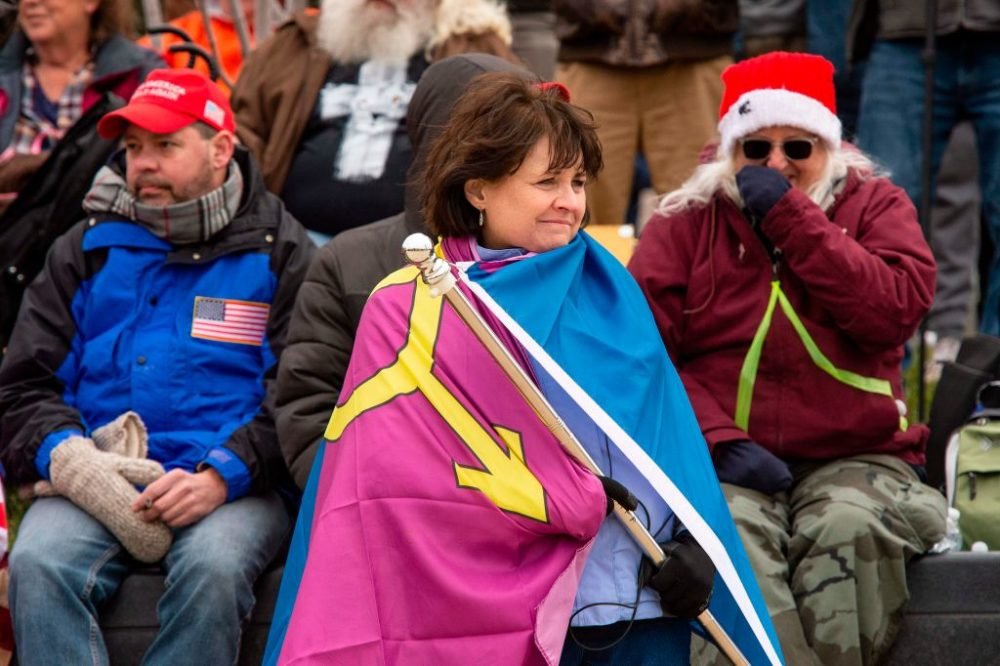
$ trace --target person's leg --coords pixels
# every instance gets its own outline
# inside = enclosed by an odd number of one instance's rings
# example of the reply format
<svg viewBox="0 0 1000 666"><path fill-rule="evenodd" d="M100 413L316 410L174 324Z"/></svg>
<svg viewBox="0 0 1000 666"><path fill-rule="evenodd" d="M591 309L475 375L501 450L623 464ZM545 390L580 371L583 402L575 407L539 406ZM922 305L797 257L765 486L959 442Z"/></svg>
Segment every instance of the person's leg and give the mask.
<svg viewBox="0 0 1000 666"><path fill-rule="evenodd" d="M772 497L756 491L724 483L722 487L732 516L753 568L777 634L786 663L807 666L819 666L820 662L806 640L797 605L790 587L790 567L786 558L790 529L787 494L781 493ZM722 659L714 645L695 637L692 641L692 664L725 664L728 660Z"/></svg>
<svg viewBox="0 0 1000 666"><path fill-rule="evenodd" d="M942 158L934 205L931 215L931 243L937 267L937 283L934 301L928 317L928 329L938 334L931 366L927 372L928 381L936 381L940 376L942 362L955 360L960 340L963 339L973 301L973 268L978 262L980 205L977 157L974 132L970 122L961 122L956 127Z"/></svg>
<svg viewBox="0 0 1000 666"><path fill-rule="evenodd" d="M512 49L528 68L544 80L549 81L555 77L555 66L559 48L559 41L555 34L555 25L556 21L554 12L510 12L512 31Z"/></svg>
<svg viewBox="0 0 1000 666"><path fill-rule="evenodd" d="M905 566L912 557L923 552L944 535L946 502L941 494L920 482L911 467L892 455L866 455L831 462L811 472L793 487L790 503L792 514L792 535L788 545L788 560L792 568L792 586L807 639L825 666L873 664L888 651L896 635L908 595Z"/></svg>
<svg viewBox="0 0 1000 666"><path fill-rule="evenodd" d="M809 0L806 4L807 51L823 56L833 64L835 69L834 80L837 111L843 125L845 138L853 141L856 133L864 63L854 63L848 67L845 34L853 3L842 0Z"/></svg>
<svg viewBox="0 0 1000 666"><path fill-rule="evenodd" d="M65 498L53 497L36 499L22 519L10 558L10 578L9 597L18 661L22 666L64 664L108 664L107 650L98 624L98 610L116 591L128 571L129 558L113 535L88 514Z"/></svg>
<svg viewBox="0 0 1000 666"><path fill-rule="evenodd" d="M699 156L707 143L717 136L718 113L722 94L721 72L733 61L728 55L704 61L680 62L642 70L642 83L640 87L641 147L649 167L652 184L657 193L662 195L677 189L693 172L699 162Z"/></svg>
<svg viewBox="0 0 1000 666"><path fill-rule="evenodd" d="M964 105L974 124L980 163L980 185L982 197L982 212L984 225L992 241L993 253L989 273L980 276L986 291L979 328L981 332L1000 336L1000 47L995 33L979 35L963 35L964 47L960 78Z"/></svg>
<svg viewBox="0 0 1000 666"><path fill-rule="evenodd" d="M148 665L203 664L232 665L237 659L243 622L248 618L254 603L253 586L260 575L278 554L291 528L290 518L282 500L273 492L261 497L246 497L220 507L196 524L176 530L174 543L164 561L167 572L165 591L159 602L157 611L161 627L143 662Z"/></svg>
<svg viewBox="0 0 1000 666"><path fill-rule="evenodd" d="M859 147L889 169L892 181L905 190L915 205L919 207L921 191L921 165L925 84L921 55L922 42L918 40L880 41L874 45L868 64L861 96L858 135ZM957 120L954 56L945 45L939 52L935 75L934 114L932 156L932 174L936 175L944 148Z"/></svg>
<svg viewBox="0 0 1000 666"><path fill-rule="evenodd" d="M877 40L867 63L861 98L858 125L858 145L889 171L891 180L904 190L918 210L921 204L924 121L925 74L921 58L922 40ZM957 64L956 53L952 43L941 41L935 71L934 104L932 135L931 166L932 179L930 185L932 203L941 157L958 117ZM911 358L910 344L902 365L907 368Z"/></svg>
<svg viewBox="0 0 1000 666"><path fill-rule="evenodd" d="M569 89L573 103L590 111L598 124L597 133L603 148L604 168L598 178L587 185L587 199L592 224L618 226L624 223L634 172L634 160L638 144L639 121L637 108L639 79L636 73L628 68L576 62L558 64L557 79Z"/></svg>

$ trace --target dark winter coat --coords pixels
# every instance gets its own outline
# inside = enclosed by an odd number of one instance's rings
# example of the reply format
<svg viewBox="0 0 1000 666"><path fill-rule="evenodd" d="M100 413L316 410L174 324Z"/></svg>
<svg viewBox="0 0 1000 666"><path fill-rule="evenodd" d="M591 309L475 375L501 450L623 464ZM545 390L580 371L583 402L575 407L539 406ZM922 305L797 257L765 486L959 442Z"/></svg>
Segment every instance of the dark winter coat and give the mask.
<svg viewBox="0 0 1000 666"><path fill-rule="evenodd" d="M286 211L278 199L266 191L246 151L239 148L236 160L244 176L244 193L236 217L207 242L176 247L156 237L140 225L111 213L93 214L57 240L38 279L28 289L7 354L0 366L0 456L8 478L14 485L44 477L50 451L69 435L88 433L129 409L140 413L149 431L149 456L169 467L192 471L204 463L214 466L227 482L230 499L270 488L287 478L275 431L272 388L295 296L314 248L303 228ZM199 298L226 302L227 314L230 302L267 312L256 343L224 336L207 337L194 327Z"/></svg>
<svg viewBox="0 0 1000 666"><path fill-rule="evenodd" d="M119 36L111 37L97 52L93 80L84 95L82 116L71 128L20 190L18 196L0 216L0 349L6 346L24 290L41 269L52 242L83 216L81 203L95 173L107 161L118 142L102 139L96 132L97 121L106 113L122 106L150 71L163 65L158 56ZM10 143L21 104L23 59L28 42L20 32L15 33L0 52L0 151Z"/></svg>
<svg viewBox="0 0 1000 666"><path fill-rule="evenodd" d="M298 296L289 330L288 345L280 364L277 397L277 420L283 454L297 484L304 489L316 451L340 392L363 308L372 290L386 275L403 266L401 243L409 233L424 231L421 194L417 182L431 144L444 125L455 102L471 79L485 71L525 71L497 58L481 54L469 54L446 59L428 69L418 86L407 110L407 127L415 154L407 181L405 212L387 219L343 232L317 252Z"/></svg>
<svg viewBox="0 0 1000 666"><path fill-rule="evenodd" d="M297 148L333 62L331 56L318 45L319 14L312 9L297 14L278 28L274 34L249 56L234 87L231 101L237 124L239 138L250 150L260 164L266 186L273 192L282 193ZM446 55L461 52L484 51L486 47L497 48L496 55L513 60L517 59L504 42L494 36L492 26L458 25L454 26L439 26L439 30L451 36L438 48ZM479 37L473 39L464 32L473 29ZM479 4L479 0L462 0L471 5Z"/></svg>
<svg viewBox="0 0 1000 666"><path fill-rule="evenodd" d="M903 39L924 39L926 31L926 1L854 0L848 24L847 37L847 51L851 61L860 61L866 58L876 38L888 40ZM1000 3L995 0L937 0L936 34L942 36L964 31L983 33L1000 33Z"/></svg>
<svg viewBox="0 0 1000 666"><path fill-rule="evenodd" d="M678 60L706 60L731 53L731 38L738 28L738 0L699 0L680 2L676 0L555 0L553 4L557 17L556 32L561 44L558 58L560 62L587 61L619 66L638 67L658 65Z"/></svg>

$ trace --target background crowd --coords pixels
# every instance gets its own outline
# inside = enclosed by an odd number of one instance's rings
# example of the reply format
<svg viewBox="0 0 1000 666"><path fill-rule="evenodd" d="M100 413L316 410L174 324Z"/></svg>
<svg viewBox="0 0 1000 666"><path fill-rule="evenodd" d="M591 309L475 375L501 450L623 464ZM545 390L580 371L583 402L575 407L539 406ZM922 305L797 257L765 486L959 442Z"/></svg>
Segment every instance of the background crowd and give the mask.
<svg viewBox="0 0 1000 666"><path fill-rule="evenodd" d="M685 383L741 531L763 511L779 526L765 536L740 531L747 541L798 538L794 529L782 538L777 511L823 496L832 484L851 486L870 467L818 468L799 464L818 455L783 443L776 423L804 415L737 418L736 382L724 387L710 361L720 350L758 347L757 329L738 332L745 271L758 257L765 269L788 266L798 279L789 306L830 336L821 346L834 360L811 361L843 384L874 378L890 385L891 414L873 399L857 403L887 430L859 450L830 445L830 457L891 453L856 464L876 466L891 494L922 475L925 429L907 422L898 370L904 346L925 314L933 352L924 371L932 381L971 331L1000 332L1000 1L942 2L930 25L920 4L829 0L584 2L573 0L327 0L303 9L266 0L163 6L173 31L157 31L129 0L0 0L0 312L2 457L10 483L30 486L40 479L55 484L73 442L90 441L88 428L65 428L64 406L83 412L86 426L102 426L136 409L150 428L150 456L170 467L213 468L225 485L213 508L163 522L183 527L252 494L271 500L304 489L332 407L336 404L365 303L374 285L400 265L398 246L408 232L427 229L423 200L428 153L462 90L453 83L488 70L560 82L572 103L592 114L604 170L589 167L585 190L588 230L626 262L639 242L630 269L646 293L668 350ZM102 362L79 346L112 330L83 316L75 288L92 298L106 265L83 256L98 246L113 259L116 246L161 253L148 265L206 262L249 250L268 253L272 284L258 288L247 278L245 301L269 303L268 324L256 341L268 350L244 376L253 404L230 404L200 425L197 454L157 438L158 413L187 394L176 375L163 375L170 389L158 406L104 398L155 365L152 351L105 377L87 372ZM162 75L161 67L202 71L220 84L193 115L211 156L226 143L225 158L211 163L213 188L193 189L190 227L166 214L153 221L126 195L146 186L125 173L150 136L131 137L101 126L145 84L188 91L201 84ZM892 626L878 614L858 620L862 644L813 641L814 621L780 620L781 645L793 655L820 654L822 663L871 663L891 641ZM745 124L742 118L770 102L741 96L804 75L820 60L753 60L771 53L809 53L833 64L808 76L833 82L829 93L807 85L796 92L823 105L818 118L775 115L769 125ZM110 214L144 222L158 242L110 232L84 241L80 219L103 225ZM908 540L881 539L901 566L937 533L934 516ZM789 610L803 593L793 587L764 593L776 622ZM872 207L890 210L892 239L868 236ZM164 297L137 304L112 291L111 303L148 310L137 321L162 317ZM819 266L793 255L795 244L851 258ZM175 371L231 366L236 360L198 357L188 354ZM732 468L753 463L771 470L765 488L756 487ZM703 215L696 232L679 237L677 217ZM930 131L930 182L921 178L922 144ZM663 197L655 213L638 205L644 189ZM837 426L852 436L877 427L857 420ZM758 391L793 364L763 369ZM270 542L280 542L288 523L274 518ZM39 555L57 548L36 534L31 547ZM707 304L724 309L722 318L699 319ZM154 135L173 131L122 117ZM109 368L118 363L118 347L101 351ZM448 79L434 80L435 64L449 62ZM864 312L850 295L871 288ZM180 289L165 272L149 284ZM114 536L134 555L127 526ZM844 239L829 237L828 217L843 229ZM797 175L820 157L816 179ZM936 35L932 73L924 42ZM726 69L742 62L768 64L760 69ZM712 344L720 325L735 337ZM811 443L811 423L792 430ZM29 525L57 521L40 510ZM740 207L706 205L721 195ZM174 194L156 205L175 206L186 200ZM753 155L755 140L768 143L767 154ZM677 295L683 284L711 289ZM786 345L810 345L799 331ZM864 317L876 315L893 324L882 328ZM926 99L927 74L933 73L933 98Z"/></svg>
<svg viewBox="0 0 1000 666"><path fill-rule="evenodd" d="M610 3L535 0L458 2L400 1L404 27L373 40L347 2L297 13L272 1L239 2L240 21L234 20L232 3L214 0L203 7L179 0L164 4L160 15L181 32L143 36L137 44L154 49L168 66L190 66L208 73L208 59L184 50L185 39L213 59L222 87L233 87L240 137L261 164L267 184L321 243L340 231L391 215L402 208L405 173L411 159L405 127L406 100L426 63L463 51L481 51L521 62L543 78L563 81L580 104L595 113L608 169L589 189L596 235L626 260L631 246L618 238L621 223L641 226L651 211L643 192L662 195L678 187L697 165L701 149L711 142L721 92L719 72L734 60L776 50L812 52L834 63L838 110L846 138L877 159L918 206L921 202L920 160L925 66L919 56L928 26L921 6L884 8L877 1L785 0L687 3L679 13L668 2ZM126 100L136 84L160 59L126 42L152 26L136 15L136 3L106 0L85 11L60 10L49 25L24 19L17 27L17 5L0 3L0 81L0 212L20 200L0 226L7 247L2 258L6 268L1 340L7 340L21 291L39 269L47 245L74 222L87 180L113 148L95 136L92 109L107 93ZM976 156L991 154L997 111L993 81L994 35L1000 18L996 2L943 3L934 25L936 43L929 235L939 268L935 303L928 318L929 340L938 342L927 370L931 381L939 375L939 361L953 359L962 336L978 328L996 334L1000 287L991 288L994 258L996 167ZM39 175L31 178L60 141L76 146L67 159L58 150ZM363 67L366 60L381 60L406 58L406 68ZM343 156L329 176L322 157L331 151ZM263 25L275 34L262 49L254 27ZM10 229L41 225L45 232L27 235ZM31 16L33 3L21 3L21 15ZM395 85L374 96L365 91ZM69 177L69 165L85 165ZM259 9L271 20L256 21ZM312 103L293 105L300 95Z"/></svg>

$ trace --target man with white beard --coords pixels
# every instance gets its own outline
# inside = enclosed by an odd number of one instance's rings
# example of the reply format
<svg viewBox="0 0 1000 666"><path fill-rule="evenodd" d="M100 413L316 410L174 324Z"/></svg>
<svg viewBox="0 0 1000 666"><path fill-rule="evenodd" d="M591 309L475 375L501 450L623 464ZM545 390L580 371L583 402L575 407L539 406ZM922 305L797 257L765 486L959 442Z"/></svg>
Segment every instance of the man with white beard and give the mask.
<svg viewBox="0 0 1000 666"><path fill-rule="evenodd" d="M283 26L247 60L231 97L241 140L258 160L268 188L283 198L289 211L308 228L318 244L343 231L402 211L405 177L412 155L405 125L406 109L418 79L430 63L453 54L482 51L516 62L510 47L510 24L504 9L496 0L323 0L321 11L300 13Z"/></svg>

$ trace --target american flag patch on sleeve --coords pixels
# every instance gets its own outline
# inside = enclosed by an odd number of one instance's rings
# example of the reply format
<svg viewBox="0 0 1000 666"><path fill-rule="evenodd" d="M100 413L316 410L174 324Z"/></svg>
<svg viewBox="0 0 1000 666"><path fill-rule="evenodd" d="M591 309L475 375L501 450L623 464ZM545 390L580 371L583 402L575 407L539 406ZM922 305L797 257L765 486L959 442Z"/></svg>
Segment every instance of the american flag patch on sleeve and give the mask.
<svg viewBox="0 0 1000 666"><path fill-rule="evenodd" d="M217 341L260 346L265 336L270 307L267 303L205 297L197 296L195 300L191 332L191 337Z"/></svg>

